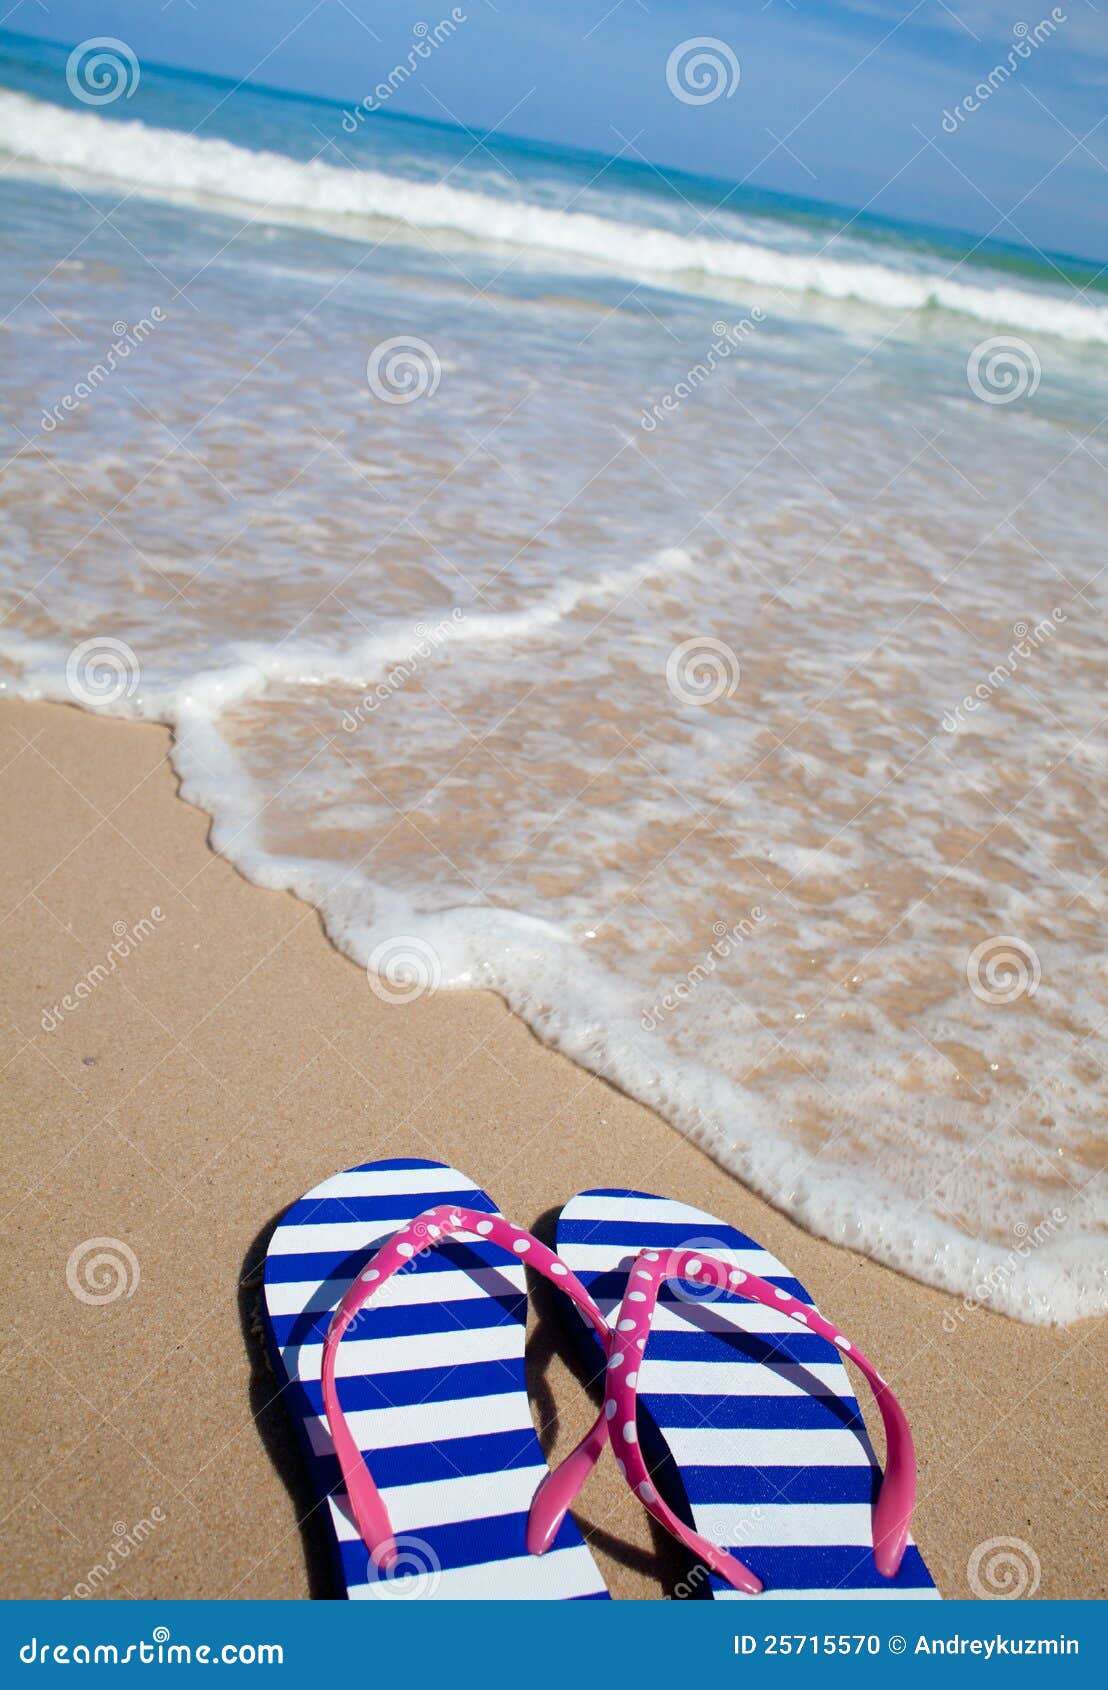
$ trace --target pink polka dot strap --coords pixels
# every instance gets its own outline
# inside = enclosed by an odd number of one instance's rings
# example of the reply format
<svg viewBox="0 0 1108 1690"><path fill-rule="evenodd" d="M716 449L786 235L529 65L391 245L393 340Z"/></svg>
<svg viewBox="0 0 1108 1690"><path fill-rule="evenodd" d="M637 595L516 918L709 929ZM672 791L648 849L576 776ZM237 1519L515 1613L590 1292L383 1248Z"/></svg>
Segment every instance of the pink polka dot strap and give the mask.
<svg viewBox="0 0 1108 1690"><path fill-rule="evenodd" d="M744 1593L758 1593L764 1586L741 1562L687 1527L657 1495L639 1449L636 1418L638 1374L661 1284L668 1278L684 1279L767 1305L836 1345L863 1373L874 1392L887 1435L887 1463L873 1517L874 1558L878 1571L888 1579L897 1575L907 1542L916 1489L916 1468L913 1441L906 1417L891 1389L859 1350L821 1315L780 1288L717 1259L690 1250L646 1251L636 1258L609 1342L604 1411L611 1423L611 1443L622 1472L649 1512L713 1571Z"/></svg>
<svg viewBox="0 0 1108 1690"><path fill-rule="evenodd" d="M375 1565L386 1572L399 1556L387 1510L340 1407L335 1381L337 1352L342 1339L356 1321L359 1312L381 1287L422 1252L456 1236L475 1236L502 1247L508 1255L526 1263L568 1295L594 1327L603 1344L608 1344L609 1329L593 1299L565 1264L537 1238L495 1214L447 1205L429 1209L393 1235L376 1253L345 1292L333 1316L324 1342L321 1366L321 1388L326 1419L354 1519ZM603 1409L582 1441L553 1474L548 1474L539 1491L561 1475L566 1494L549 1535L533 1542L529 1526L528 1547L538 1554L551 1543L569 1504L608 1442L608 1425Z"/></svg>

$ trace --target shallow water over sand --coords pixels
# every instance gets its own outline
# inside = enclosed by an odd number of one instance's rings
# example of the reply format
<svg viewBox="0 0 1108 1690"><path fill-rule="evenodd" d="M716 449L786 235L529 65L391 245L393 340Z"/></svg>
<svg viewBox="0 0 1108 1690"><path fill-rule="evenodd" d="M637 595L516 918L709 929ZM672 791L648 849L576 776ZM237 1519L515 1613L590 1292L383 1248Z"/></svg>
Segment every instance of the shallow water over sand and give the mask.
<svg viewBox="0 0 1108 1690"><path fill-rule="evenodd" d="M1106 1262L1094 1174L1102 1158L1104 1023L1103 444L1094 431L1108 385L1108 353L1042 334L1003 352L1025 392L1013 400L980 345L1000 331L954 311L904 312L733 284L635 282L536 248L461 244L392 226L372 239L230 219L209 208L29 182L16 170L0 189L12 242L3 263L11 457L3 479L5 611L0 654L12 691L172 722L185 793L213 813L215 844L262 884L291 886L321 907L333 938L395 999L450 985L493 985L548 1039L642 1098L811 1229L1028 1320L1068 1320L1103 1307Z"/></svg>

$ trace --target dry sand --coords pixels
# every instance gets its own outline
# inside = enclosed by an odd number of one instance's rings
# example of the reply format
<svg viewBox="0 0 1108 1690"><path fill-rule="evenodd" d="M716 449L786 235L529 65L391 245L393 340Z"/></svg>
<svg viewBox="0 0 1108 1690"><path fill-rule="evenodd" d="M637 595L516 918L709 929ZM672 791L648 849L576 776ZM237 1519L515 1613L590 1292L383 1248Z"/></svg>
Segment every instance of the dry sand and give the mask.
<svg viewBox="0 0 1108 1690"><path fill-rule="evenodd" d="M207 848L207 817L178 800L166 732L52 706L7 704L0 712L3 815L5 1241L5 1596L59 1597L83 1589L126 1531L143 1539L96 1588L112 1597L298 1597L333 1594L290 1433L256 1340L257 1262L270 1224L293 1199L330 1173L373 1156L423 1155L455 1163L488 1188L509 1215L530 1227L584 1185L630 1185L677 1196L727 1218L781 1256L894 1383L914 1427L922 1472L915 1534L945 1596L964 1596L974 1548L994 1538L1019 1538L1041 1565L1039 1597L1091 1597L1105 1594L1100 1477L1104 1362L1103 1325L1034 1330L960 1303L808 1236L742 1188L658 1118L546 1049L492 995L442 993L401 1008L377 1000L361 971L330 948L312 908L250 886ZM684 1567L605 1464L587 1488L579 1515L615 1597L656 1597L673 1588ZM535 1414L548 1452L568 1449L594 1413L546 1320L531 1334ZM66 1285L70 1253L96 1237L124 1242L139 1266L132 1293L98 1305L80 1301ZM41 1017L107 955L117 933L147 918L150 929L135 950L47 1033Z"/></svg>

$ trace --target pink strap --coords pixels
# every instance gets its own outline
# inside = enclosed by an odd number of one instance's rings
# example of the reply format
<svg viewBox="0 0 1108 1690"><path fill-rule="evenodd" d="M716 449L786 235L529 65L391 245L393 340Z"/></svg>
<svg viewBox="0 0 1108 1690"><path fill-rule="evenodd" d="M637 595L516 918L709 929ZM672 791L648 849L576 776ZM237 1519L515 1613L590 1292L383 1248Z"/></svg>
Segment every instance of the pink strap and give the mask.
<svg viewBox="0 0 1108 1690"><path fill-rule="evenodd" d="M636 1418L638 1373L660 1287L668 1277L682 1278L781 1310L794 1321L832 1342L855 1362L871 1386L884 1423L887 1440L886 1469L874 1511L873 1538L876 1569L887 1578L896 1576L907 1542L916 1489L916 1468L913 1442L906 1418L893 1392L859 1350L813 1308L801 1303L784 1290L719 1260L683 1249L662 1253L648 1250L639 1255L630 1275L609 1347L605 1412L612 1422L612 1446L622 1471L650 1513L709 1567L742 1592L757 1593L764 1586L740 1561L692 1531L668 1509L655 1492L639 1448Z"/></svg>
<svg viewBox="0 0 1108 1690"><path fill-rule="evenodd" d="M375 1565L387 1571L398 1555L388 1512L346 1422L336 1391L335 1370L338 1347L360 1310L383 1284L424 1250L457 1235L475 1235L500 1246L564 1290L592 1324L606 1346L610 1332L593 1299L568 1268L555 1254L530 1234L498 1215L443 1205L425 1212L383 1244L347 1289L332 1318L323 1347L321 1382L326 1419L356 1524ZM533 1542L529 1518L527 1543L535 1554L550 1546L569 1504L607 1443L608 1428L603 1409L587 1435L556 1472L584 1470L574 1490L566 1497L552 1529ZM539 1490L543 1490L557 1474L548 1474Z"/></svg>

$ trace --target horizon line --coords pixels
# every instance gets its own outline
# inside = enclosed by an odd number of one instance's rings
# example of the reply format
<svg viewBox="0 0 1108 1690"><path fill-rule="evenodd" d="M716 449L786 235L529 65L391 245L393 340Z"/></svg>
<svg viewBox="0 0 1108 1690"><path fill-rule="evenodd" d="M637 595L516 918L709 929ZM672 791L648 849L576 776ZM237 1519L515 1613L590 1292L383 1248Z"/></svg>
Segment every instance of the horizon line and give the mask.
<svg viewBox="0 0 1108 1690"><path fill-rule="evenodd" d="M1092 286L1104 274L1108 260L1058 249L1008 241L951 225L874 212L833 200L810 199L786 190L752 184L641 158L632 159L565 142L547 141L507 131L445 121L396 110L367 112L367 119L413 125L449 134L475 137L482 145L495 141L520 151L572 158L643 175L655 175L668 185L668 179L725 189L727 199L739 193L776 202L785 213L833 222L839 219L916 238L921 234L934 238L935 246L952 240L966 243L970 250L957 255L959 262L986 262L989 252L1018 259L1045 260L1044 269L1054 260L1095 272ZM280 100L299 100L348 111L360 104L332 96L277 85L147 58L139 63L169 77L192 78ZM0 37L70 52L79 44L13 29L0 22Z"/></svg>

